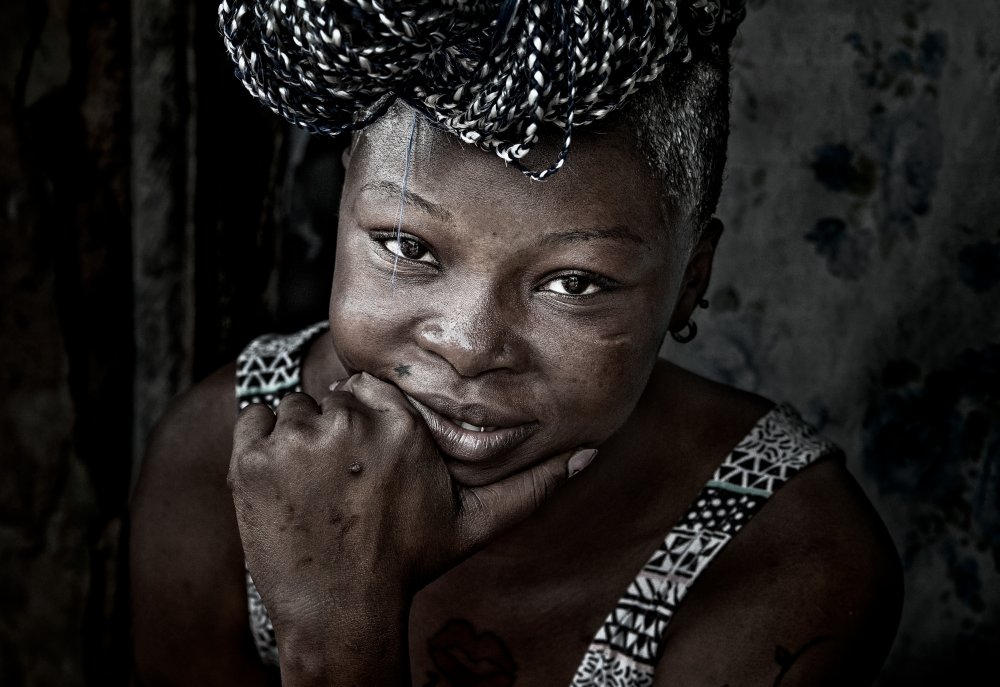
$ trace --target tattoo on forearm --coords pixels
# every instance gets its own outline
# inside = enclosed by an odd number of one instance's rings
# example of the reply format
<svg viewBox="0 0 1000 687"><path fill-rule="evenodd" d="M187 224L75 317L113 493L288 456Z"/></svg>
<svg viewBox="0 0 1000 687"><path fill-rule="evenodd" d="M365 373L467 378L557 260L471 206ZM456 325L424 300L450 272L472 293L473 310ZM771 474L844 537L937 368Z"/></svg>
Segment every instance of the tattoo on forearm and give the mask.
<svg viewBox="0 0 1000 687"><path fill-rule="evenodd" d="M425 687L509 687L516 682L517 667L506 645L496 634L488 631L477 633L472 624L463 619L454 619L447 622L439 632L428 640L428 651L436 672L429 673Z"/></svg>
<svg viewBox="0 0 1000 687"><path fill-rule="evenodd" d="M793 653L781 645L776 646L775 655L775 660L781 668L773 684L774 687L779 687L782 681L795 662L805 653L809 650L822 643L833 639L832 637L820 636L807 643L797 651Z"/></svg>
<svg viewBox="0 0 1000 687"><path fill-rule="evenodd" d="M398 377L410 376L410 371L411 365L406 365L401 364L394 368L394 370Z"/></svg>

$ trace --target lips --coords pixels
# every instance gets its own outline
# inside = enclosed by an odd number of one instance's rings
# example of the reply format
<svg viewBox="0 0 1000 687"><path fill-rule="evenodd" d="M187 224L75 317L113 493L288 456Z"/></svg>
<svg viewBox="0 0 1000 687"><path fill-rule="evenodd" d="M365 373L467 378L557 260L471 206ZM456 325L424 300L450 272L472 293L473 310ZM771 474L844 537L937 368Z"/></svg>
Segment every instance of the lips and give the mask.
<svg viewBox="0 0 1000 687"><path fill-rule="evenodd" d="M508 414L488 411L484 406L458 404L444 397L433 395L422 395L417 398L407 393L407 397L423 418L440 450L448 456L460 461L475 462L486 462L508 452L531 436L538 428L538 423L519 419Z"/></svg>

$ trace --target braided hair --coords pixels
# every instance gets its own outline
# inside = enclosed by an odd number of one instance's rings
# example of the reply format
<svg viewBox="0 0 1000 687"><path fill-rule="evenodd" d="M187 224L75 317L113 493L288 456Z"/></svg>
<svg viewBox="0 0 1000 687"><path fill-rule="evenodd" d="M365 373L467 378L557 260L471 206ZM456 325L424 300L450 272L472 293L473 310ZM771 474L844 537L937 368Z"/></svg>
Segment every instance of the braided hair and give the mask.
<svg viewBox="0 0 1000 687"><path fill-rule="evenodd" d="M404 3L391 0L222 0L219 9L220 26L238 77L253 96L288 121L311 132L331 136L366 126L384 113L399 98L431 120L470 143L495 152L532 179L541 180L561 169L568 155L574 128L597 121L615 110L644 83L655 80L671 64L690 62L694 57L724 55L745 12L745 0L414 0ZM529 170L521 162L538 140L541 128L549 123L562 131L562 148L547 169Z"/></svg>

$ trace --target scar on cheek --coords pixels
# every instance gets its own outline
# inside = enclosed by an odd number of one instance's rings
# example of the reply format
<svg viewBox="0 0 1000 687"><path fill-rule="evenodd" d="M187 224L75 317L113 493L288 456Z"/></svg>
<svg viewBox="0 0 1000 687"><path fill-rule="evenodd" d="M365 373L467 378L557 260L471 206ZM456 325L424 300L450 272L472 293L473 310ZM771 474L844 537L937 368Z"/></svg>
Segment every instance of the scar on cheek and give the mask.
<svg viewBox="0 0 1000 687"><path fill-rule="evenodd" d="M410 375L410 371L411 365L400 365L394 368L394 370L398 377L402 377Z"/></svg>

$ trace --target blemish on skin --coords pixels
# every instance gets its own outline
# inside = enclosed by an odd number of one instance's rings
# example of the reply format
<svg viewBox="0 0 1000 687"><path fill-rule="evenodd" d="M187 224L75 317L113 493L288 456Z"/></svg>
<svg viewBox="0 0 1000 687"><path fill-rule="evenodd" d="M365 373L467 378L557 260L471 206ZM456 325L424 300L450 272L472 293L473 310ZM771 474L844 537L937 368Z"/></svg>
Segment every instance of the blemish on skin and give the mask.
<svg viewBox="0 0 1000 687"><path fill-rule="evenodd" d="M800 649L794 653L780 645L776 646L775 655L775 659L780 667L780 671L773 684L776 687L781 684L786 674L800 657L809 650L814 647L825 642L832 641L833 637L821 636L809 642Z"/></svg>
<svg viewBox="0 0 1000 687"><path fill-rule="evenodd" d="M410 376L411 365L402 365L402 364L395 367L394 370L398 377Z"/></svg>

